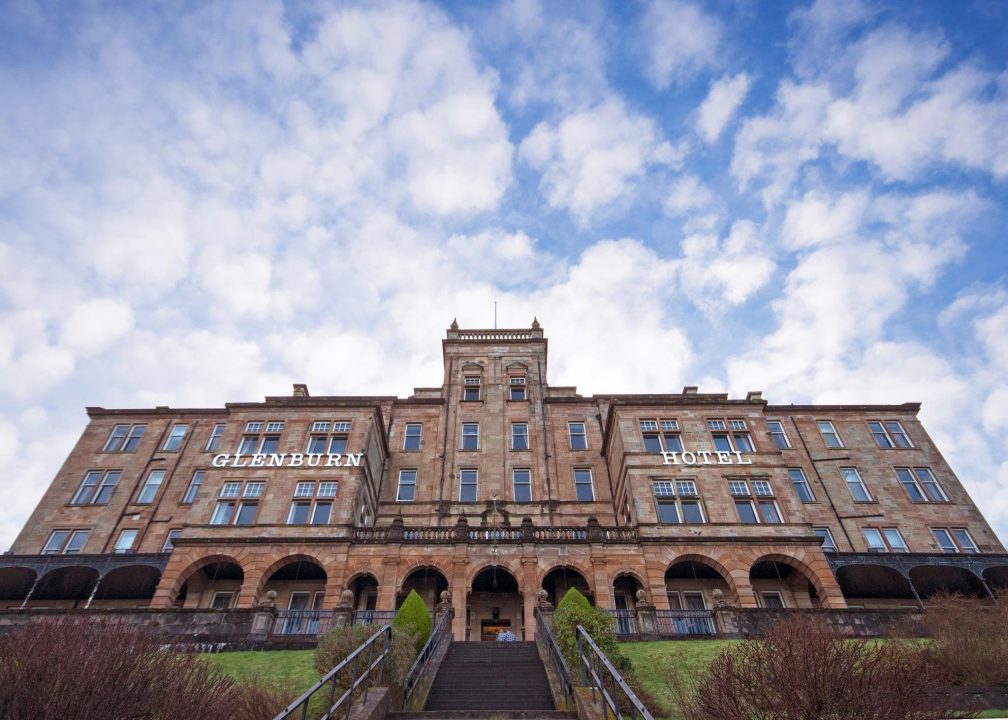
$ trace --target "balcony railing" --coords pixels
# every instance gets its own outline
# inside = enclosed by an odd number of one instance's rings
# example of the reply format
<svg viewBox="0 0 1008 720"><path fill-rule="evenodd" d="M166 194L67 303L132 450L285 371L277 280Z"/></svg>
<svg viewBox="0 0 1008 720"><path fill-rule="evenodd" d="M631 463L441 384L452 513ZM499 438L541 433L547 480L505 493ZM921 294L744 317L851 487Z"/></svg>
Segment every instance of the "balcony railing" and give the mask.
<svg viewBox="0 0 1008 720"><path fill-rule="evenodd" d="M272 629L272 635L297 636L315 636L324 634L333 628L334 614L332 610L302 610L288 609L286 610L278 610Z"/></svg>
<svg viewBox="0 0 1008 720"><path fill-rule="evenodd" d="M537 527L528 522L518 526L472 527L463 524L447 527L410 527L396 522L388 526L354 529L354 543L382 543L391 542L429 544L469 543L476 544L503 543L588 543L592 542L611 543L638 542L637 527L608 527L593 523L580 527Z"/></svg>
<svg viewBox="0 0 1008 720"><path fill-rule="evenodd" d="M714 621L710 610L656 610L656 633L663 636L712 636L716 634Z"/></svg>
<svg viewBox="0 0 1008 720"><path fill-rule="evenodd" d="M351 619L351 623L355 625L371 625L391 623L396 611L358 610L354 610Z"/></svg>

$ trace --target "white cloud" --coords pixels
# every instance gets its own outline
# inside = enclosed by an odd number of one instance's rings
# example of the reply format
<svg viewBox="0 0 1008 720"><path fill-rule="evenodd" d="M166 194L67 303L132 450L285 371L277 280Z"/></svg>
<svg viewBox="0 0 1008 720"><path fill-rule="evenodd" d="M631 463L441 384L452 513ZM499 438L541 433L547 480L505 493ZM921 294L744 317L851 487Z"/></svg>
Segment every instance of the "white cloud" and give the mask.
<svg viewBox="0 0 1008 720"><path fill-rule="evenodd" d="M569 210L581 226L587 225L596 212L632 193L650 165L672 159L672 147L662 141L659 129L649 117L631 112L620 100L611 99L590 109L568 115L557 123L545 122L538 124L520 146L520 156L543 175L539 186L551 207Z"/></svg>
<svg viewBox="0 0 1008 720"><path fill-rule="evenodd" d="M713 143L718 139L727 124L735 114L749 92L751 81L748 75L743 72L734 76L726 76L711 84L708 95L700 106L697 113L697 130L701 137L708 143Z"/></svg>
<svg viewBox="0 0 1008 720"><path fill-rule="evenodd" d="M722 313L726 306L733 306L745 302L769 280L775 268L769 249L762 243L752 222L740 220L734 223L727 237L722 240L712 234L698 234L687 236L682 242L683 258L679 274L681 286L686 294L707 315Z"/></svg>
<svg viewBox="0 0 1008 720"><path fill-rule="evenodd" d="M104 350L132 329L134 322L132 310L128 304L113 298L96 298L79 304L70 311L63 323L61 334L61 344L83 354L93 354Z"/></svg>
<svg viewBox="0 0 1008 720"><path fill-rule="evenodd" d="M666 200L664 206L666 213L673 217L686 215L693 211L706 208L713 204L714 200L713 194L707 186L694 175L684 175L674 183Z"/></svg>
<svg viewBox="0 0 1008 720"><path fill-rule="evenodd" d="M644 16L642 31L646 39L649 58L647 73L651 82L661 89L667 88L671 83L681 81L688 73L694 73L716 64L719 54L719 47L723 30L719 20L705 11L701 5L685 0L652 0Z"/></svg>

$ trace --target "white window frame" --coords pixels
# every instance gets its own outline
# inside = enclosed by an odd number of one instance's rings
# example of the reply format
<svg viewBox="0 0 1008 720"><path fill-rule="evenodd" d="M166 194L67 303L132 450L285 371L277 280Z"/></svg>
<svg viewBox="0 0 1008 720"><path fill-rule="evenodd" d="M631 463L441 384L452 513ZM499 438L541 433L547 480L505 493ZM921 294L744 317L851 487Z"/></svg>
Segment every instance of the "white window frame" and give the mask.
<svg viewBox="0 0 1008 720"><path fill-rule="evenodd" d="M219 496L221 498L227 498L231 499L239 497L241 495L242 483L230 481L222 484Z"/></svg>
<svg viewBox="0 0 1008 720"><path fill-rule="evenodd" d="M263 432L265 425L265 421L249 421L246 425L244 433L249 434L259 434Z"/></svg>
<svg viewBox="0 0 1008 720"><path fill-rule="evenodd" d="M263 492L265 483L260 481L253 481L245 484L242 494L242 498L261 498Z"/></svg>
<svg viewBox="0 0 1008 720"><path fill-rule="evenodd" d="M315 485L314 481L301 481L296 483L293 496L295 499L304 498L309 498L314 497L315 491Z"/></svg>
<svg viewBox="0 0 1008 720"><path fill-rule="evenodd" d="M508 383L509 389L508 399L511 401L528 401L528 390L525 376L511 376ZM515 391L520 390L522 397L518 398L514 397Z"/></svg>
<svg viewBox="0 0 1008 720"><path fill-rule="evenodd" d="M270 435L278 435L282 434L285 428L285 422L281 421L270 421L266 423L265 434Z"/></svg>
<svg viewBox="0 0 1008 720"><path fill-rule="evenodd" d="M403 440L403 445L402 450L405 452L417 452L421 450L422 446L422 423L407 423L404 425ZM416 448L407 448L406 446L410 438L416 437ZM415 428L416 432L411 434L411 428Z"/></svg>
<svg viewBox="0 0 1008 720"><path fill-rule="evenodd" d="M210 520L208 524L214 526L223 526L232 524L235 506L235 500L218 500L214 507ZM215 521L222 516L223 522Z"/></svg>
<svg viewBox="0 0 1008 720"><path fill-rule="evenodd" d="M869 502L874 502L873 496L868 489L858 468L854 467L841 467L840 472L843 479L854 502L858 503ZM859 499L855 494L852 487L856 485L859 486L866 496L865 499ZM856 480L856 483L851 481L851 473Z"/></svg>
<svg viewBox="0 0 1008 720"><path fill-rule="evenodd" d="M783 594L778 590L761 590L757 595L760 607L766 609L786 609L787 607ZM766 596L776 596L781 603L780 608L769 608L766 603Z"/></svg>
<svg viewBox="0 0 1008 720"><path fill-rule="evenodd" d="M512 496L515 502L533 502L532 485L532 473L531 468L512 468ZM528 500L518 500L517 488L519 484L528 487ZM525 473L527 477L527 481L518 482L518 473Z"/></svg>
<svg viewBox="0 0 1008 720"><path fill-rule="evenodd" d="M901 485L907 492L912 502L919 503L946 503L950 500L930 467L916 466L912 467L906 466L893 467L897 477ZM920 496L920 500L915 500L907 488L907 483L900 475L900 470L909 473L910 482L915 488ZM940 497L934 498L928 487L933 487ZM925 474L929 479L925 480Z"/></svg>
<svg viewBox="0 0 1008 720"><path fill-rule="evenodd" d="M476 376L469 375L464 376L463 389L463 401L474 402L478 401L482 399L482 391L481 376ZM472 398L468 397L469 391L474 387L476 391L476 398Z"/></svg>
<svg viewBox="0 0 1008 720"><path fill-rule="evenodd" d="M517 451L530 451L529 423L525 422L511 422L511 438L510 449ZM518 437L524 437L525 443L525 448L515 448L515 439ZM516 433L515 430L520 427L524 427L524 433Z"/></svg>
<svg viewBox="0 0 1008 720"><path fill-rule="evenodd" d="M780 450L789 449L793 449L785 429L783 421L779 420L767 420L770 435L775 447L776 447ZM777 442L777 437L783 438L783 445ZM773 430L775 425L780 429L777 431Z"/></svg>
<svg viewBox="0 0 1008 720"><path fill-rule="evenodd" d="M116 424L113 428L110 434L102 448L102 453L119 452L136 452L136 447L143 438L146 430L146 424ZM116 437L116 431L120 428L127 428L120 436ZM132 448L128 448L132 441L135 441Z"/></svg>
<svg viewBox="0 0 1008 720"><path fill-rule="evenodd" d="M169 529L162 547L162 552L171 552L174 548L174 541L180 536L183 531L181 528Z"/></svg>
<svg viewBox="0 0 1008 720"><path fill-rule="evenodd" d="M571 450L578 451L583 451L588 450L587 429L587 423L583 421L568 421L568 426L569 446ZM584 448L578 448L574 447L574 436L580 436L583 440ZM573 430L575 426L580 426L581 432L576 434Z"/></svg>
<svg viewBox="0 0 1008 720"><path fill-rule="evenodd" d="M232 591L215 591L212 596L209 608L212 609L231 609L235 601L235 593ZM218 606L217 601L218 597L227 597L227 602L222 606Z"/></svg>
<svg viewBox="0 0 1008 720"><path fill-rule="evenodd" d="M162 447L162 452L176 452L180 451L187 435L189 430L188 424L178 423L173 425Z"/></svg>
<svg viewBox="0 0 1008 720"><path fill-rule="evenodd" d="M908 547L906 542L898 528L892 527L882 527L881 530L886 543L892 552L908 552ZM894 536L900 542L897 544L892 541Z"/></svg>
<svg viewBox="0 0 1008 720"><path fill-rule="evenodd" d="M754 496L759 497L772 497L775 495L773 488L768 480L761 480L755 479L750 482Z"/></svg>
<svg viewBox="0 0 1008 720"><path fill-rule="evenodd" d="M762 524L761 516L752 498L742 498L739 496L735 496L734 503L739 524L747 525L754 524ZM739 505L745 504L749 506L755 519L755 523L746 522L738 511Z"/></svg>
<svg viewBox="0 0 1008 720"><path fill-rule="evenodd" d="M806 503L812 503L816 502L815 497L810 484L802 468L798 467L789 467L787 470L790 482L796 494L801 502ZM807 493L809 499L804 498L799 490L801 486ZM793 473L797 473L800 479L797 479Z"/></svg>
<svg viewBox="0 0 1008 720"><path fill-rule="evenodd" d="M106 505L114 493L121 478L122 470L87 470L85 476L71 500L70 505ZM109 495L103 502L98 502L105 488L111 488ZM92 484L87 481L92 477L96 478ZM83 494L90 491L86 496Z"/></svg>
<svg viewBox="0 0 1008 720"><path fill-rule="evenodd" d="M166 474L166 470L157 469L149 471L146 479L137 496L135 504L151 505L157 497L164 480ZM144 499L145 495L152 489L148 499ZM156 482L152 480L156 477Z"/></svg>
<svg viewBox="0 0 1008 720"><path fill-rule="evenodd" d="M915 447L912 441L906 431L898 420L882 420L881 422L889 437L893 441L895 449L911 449ZM901 435L906 444L902 444L895 439ZM894 430L890 425L895 425L898 430Z"/></svg>
<svg viewBox="0 0 1008 720"><path fill-rule="evenodd" d="M463 422L461 427L460 450L465 451L478 451L480 448L480 433L479 422ZM475 448L466 448L466 437L475 437ZM475 426L475 433L467 433L467 428L471 428Z"/></svg>
<svg viewBox="0 0 1008 720"><path fill-rule="evenodd" d="M78 554L82 552L88 542L90 534L90 530L86 529L56 529L51 532L41 551L41 554ZM82 535L84 539L79 549L73 550L69 549L74 545L74 539ZM61 534L63 534L62 540L54 545L54 541Z"/></svg>
<svg viewBox="0 0 1008 720"><path fill-rule="evenodd" d="M831 420L817 420L816 424L822 438L827 449L834 450L844 449L846 447L842 438ZM838 445L832 446L827 439L827 435L831 435L835 438ZM824 432L823 425L829 425L829 430Z"/></svg>
<svg viewBox="0 0 1008 720"><path fill-rule="evenodd" d="M750 490L747 482L743 480L729 480L728 483L729 493L733 498L738 497L746 498L751 496Z"/></svg>
<svg viewBox="0 0 1008 720"><path fill-rule="evenodd" d="M594 491L594 481L592 469L589 467L579 467L573 469L574 476L575 498L578 502L595 502L596 498L596 495ZM582 500L578 495L577 489L579 485L587 485L591 492L591 500ZM578 482L578 472L587 472L588 482Z"/></svg>
<svg viewBox="0 0 1008 720"><path fill-rule="evenodd" d="M462 468L459 472L458 481L459 479L458 492L459 502L470 503L474 503L478 502L479 494L479 473L478 468ZM474 489L474 496L472 500L464 500L462 493L463 485L467 486L471 485ZM463 482L464 475L472 472L474 480L473 482Z"/></svg>
<svg viewBox="0 0 1008 720"><path fill-rule="evenodd" d="M699 497L697 486L695 480L676 480L675 485L676 494L681 497Z"/></svg>
<svg viewBox="0 0 1008 720"><path fill-rule="evenodd" d="M197 498L202 485L206 478L206 470L195 470L191 479L182 498L181 503L191 505Z"/></svg>
<svg viewBox="0 0 1008 720"><path fill-rule="evenodd" d="M312 513L313 502L311 497L307 498L293 498L289 510L286 525L309 525ZM307 509L305 516L305 521L302 523L295 523L294 520L295 508L304 505Z"/></svg>
<svg viewBox="0 0 1008 720"><path fill-rule="evenodd" d="M216 423L213 427L204 449L207 452L213 452L219 449L222 438L226 425L225 423Z"/></svg>
<svg viewBox="0 0 1008 720"><path fill-rule="evenodd" d="M396 502L414 502L416 498L416 492L418 469L411 468L399 469L396 496ZM402 488L405 486L412 486L413 491L412 493L413 497L409 498L402 497ZM403 483L404 473L408 474L412 474L412 482Z"/></svg>
<svg viewBox="0 0 1008 720"><path fill-rule="evenodd" d="M134 552L134 547L136 544L139 534L139 528L125 528L121 529L114 546L112 552L118 554L126 554ZM129 537L129 542L128 546L124 546L124 540Z"/></svg>
<svg viewBox="0 0 1008 720"><path fill-rule="evenodd" d="M836 543L830 528L825 526L817 526L812 529L818 536L821 531L824 535L820 536L822 539L822 548L824 552L836 552L838 551Z"/></svg>
<svg viewBox="0 0 1008 720"><path fill-rule="evenodd" d="M333 498L337 497L339 484L338 481L319 481L315 497L322 498Z"/></svg>

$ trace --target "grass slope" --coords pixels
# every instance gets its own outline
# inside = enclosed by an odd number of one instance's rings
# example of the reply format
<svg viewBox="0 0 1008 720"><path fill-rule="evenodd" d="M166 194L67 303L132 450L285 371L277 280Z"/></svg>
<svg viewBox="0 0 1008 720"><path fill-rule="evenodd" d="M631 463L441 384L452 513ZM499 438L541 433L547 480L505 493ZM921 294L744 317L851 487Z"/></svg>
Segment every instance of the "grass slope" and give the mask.
<svg viewBox="0 0 1008 720"><path fill-rule="evenodd" d="M227 652L204 655L210 662L221 667L228 676L236 678L254 676L278 681L290 689L295 696L305 691L320 678L313 665L314 650L282 650L280 651L261 651Z"/></svg>
<svg viewBox="0 0 1008 720"><path fill-rule="evenodd" d="M666 681L674 671L691 678L696 677L706 669L709 663L725 649L738 641L732 640L687 640L683 641L668 641L621 643L620 649L632 663L639 679L659 703L659 707L653 708L653 712L662 717L674 717L671 693Z"/></svg>

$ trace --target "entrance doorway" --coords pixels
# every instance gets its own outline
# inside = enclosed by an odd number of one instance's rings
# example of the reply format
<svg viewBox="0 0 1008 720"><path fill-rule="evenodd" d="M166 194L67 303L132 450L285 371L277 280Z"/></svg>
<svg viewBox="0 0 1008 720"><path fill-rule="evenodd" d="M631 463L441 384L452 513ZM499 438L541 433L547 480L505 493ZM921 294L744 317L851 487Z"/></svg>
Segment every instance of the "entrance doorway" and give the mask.
<svg viewBox="0 0 1008 720"><path fill-rule="evenodd" d="M503 630L510 630L518 639L524 639L524 625L522 597L515 577L503 567L494 566L482 570L474 579L467 600L468 611L467 616L466 639L487 641L496 640L497 633Z"/></svg>

